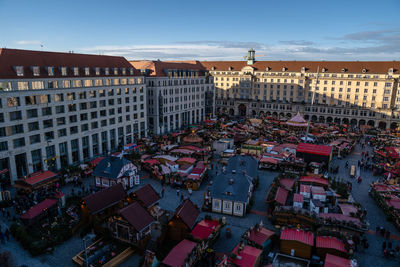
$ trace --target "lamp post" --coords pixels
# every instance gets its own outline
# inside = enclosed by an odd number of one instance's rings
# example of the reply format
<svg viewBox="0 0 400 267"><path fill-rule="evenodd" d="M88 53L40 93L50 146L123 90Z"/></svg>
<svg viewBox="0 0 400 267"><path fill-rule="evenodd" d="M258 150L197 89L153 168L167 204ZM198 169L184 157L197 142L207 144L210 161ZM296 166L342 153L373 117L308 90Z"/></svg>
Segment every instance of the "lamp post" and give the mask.
<svg viewBox="0 0 400 267"><path fill-rule="evenodd" d="M85 253L85 263L86 267L88 267L88 262L87 253L87 249L86 238L83 238L83 241Z"/></svg>

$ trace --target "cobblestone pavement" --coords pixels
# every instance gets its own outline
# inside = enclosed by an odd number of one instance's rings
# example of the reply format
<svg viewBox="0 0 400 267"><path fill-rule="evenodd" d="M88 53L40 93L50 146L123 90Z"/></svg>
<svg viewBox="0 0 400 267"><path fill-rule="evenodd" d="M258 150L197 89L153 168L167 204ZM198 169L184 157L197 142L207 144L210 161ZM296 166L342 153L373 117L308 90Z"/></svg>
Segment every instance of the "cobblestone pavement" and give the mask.
<svg viewBox="0 0 400 267"><path fill-rule="evenodd" d="M353 197L365 207L368 211L367 216L370 226L370 231L367 235L370 245L368 251L359 251L355 253L360 266L399 266L399 259L385 259L382 255L382 246L383 238L374 233L376 226L380 225L390 230L393 235L400 236L400 234L391 223L386 221L386 217L368 194L369 184L377 178L373 176L371 172L361 171L361 175L363 179L361 184L356 183L353 179L349 178L349 171L344 167L347 160L352 164L357 164L357 161L360 157L361 150L358 145L353 154L344 159L340 160L335 159L332 164L340 164L340 169L337 177L353 182ZM268 227L273 227L265 216L267 213L267 207L264 201L270 185L277 172L259 171L260 183L255 192L255 199L252 211L243 218L231 216L226 216L227 225L223 230L219 238L214 247L217 252L230 252L239 241L241 236L246 229L261 221ZM75 255L83 249L82 241L77 235L61 245L56 247L52 255L43 255L39 257L33 258L13 239L12 239L4 245L0 245L0 251L12 251L14 260L17 265L25 264L30 267L65 266L74 266L71 259ZM165 194L160 203L161 208L172 211L180 204L180 199L176 193L176 189L165 185ZM204 195L209 181L205 181L198 191L194 191L190 199L201 208ZM141 184L151 184L159 193L161 190L161 186L159 182L154 179L148 177L145 173L141 172ZM142 256L134 255L121 265L123 267L130 267L137 266ZM219 218L226 215L201 212L200 218L204 218L206 214ZM227 239L224 230L229 227L232 231L232 237ZM72 185L68 185L62 189L65 193L70 194L72 189ZM3 227L10 224L5 218L0 217L0 222ZM93 179L85 179L85 186L89 186L93 184ZM189 197L188 190L179 190L185 197ZM215 170L210 170L210 176L212 180L215 176ZM400 241L393 241L394 246Z"/></svg>

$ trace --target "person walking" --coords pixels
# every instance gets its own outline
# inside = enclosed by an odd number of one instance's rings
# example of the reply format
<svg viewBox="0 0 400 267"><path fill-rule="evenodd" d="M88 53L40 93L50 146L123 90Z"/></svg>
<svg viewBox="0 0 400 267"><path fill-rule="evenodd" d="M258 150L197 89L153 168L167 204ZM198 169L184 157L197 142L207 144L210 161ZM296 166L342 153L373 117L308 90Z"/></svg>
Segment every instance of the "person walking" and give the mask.
<svg viewBox="0 0 400 267"><path fill-rule="evenodd" d="M162 187L161 192L161 197L163 198L164 197L165 189L166 188Z"/></svg>
<svg viewBox="0 0 400 267"><path fill-rule="evenodd" d="M179 197L180 191L178 188L176 191L178 197Z"/></svg>

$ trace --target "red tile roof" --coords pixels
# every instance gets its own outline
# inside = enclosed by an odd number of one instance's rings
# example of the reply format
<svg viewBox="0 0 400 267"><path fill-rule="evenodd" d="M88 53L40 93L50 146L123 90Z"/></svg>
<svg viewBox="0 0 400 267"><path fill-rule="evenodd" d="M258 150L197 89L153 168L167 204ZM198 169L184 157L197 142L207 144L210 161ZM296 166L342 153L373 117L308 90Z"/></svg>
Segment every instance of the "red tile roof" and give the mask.
<svg viewBox="0 0 400 267"><path fill-rule="evenodd" d="M112 68L127 68L126 76L129 76L129 68L133 68L131 64L123 57L70 53L37 51L13 49L4 48L0 50L0 79L19 78L53 78L68 77L98 77L105 76L103 68L110 67L110 77L114 76ZM24 76L17 76L17 75L14 69L15 66L24 66ZM40 76L34 76L31 67L34 66L40 66ZM49 76L46 67L54 67L54 76ZM67 76L62 76L59 67L67 67ZM79 76L74 76L71 67L79 67ZM86 76L83 69L85 67L90 67L90 75ZM96 76L93 68L100 67L100 75ZM120 70L118 76L123 76ZM139 75L139 72L135 71L135 75Z"/></svg>
<svg viewBox="0 0 400 267"><path fill-rule="evenodd" d="M343 204L338 204L339 208L340 207L342 214L347 215L345 216L350 216L351 212L352 213L356 214L357 212L357 208L354 206L350 204L346 204L342 203Z"/></svg>
<svg viewBox="0 0 400 267"><path fill-rule="evenodd" d="M144 204L146 208L150 207L156 203L160 200L160 196L159 195L150 184L147 184L134 191L133 194L136 198Z"/></svg>
<svg viewBox="0 0 400 267"><path fill-rule="evenodd" d="M92 165L93 167L97 166L98 163L103 159L105 158L103 157L98 157L94 159L89 162L91 166Z"/></svg>
<svg viewBox="0 0 400 267"><path fill-rule="evenodd" d="M310 246L313 246L314 244L314 234L310 232L307 232L303 230L286 228L281 232L280 240L291 240L300 242Z"/></svg>
<svg viewBox="0 0 400 267"><path fill-rule="evenodd" d="M398 198L394 196L392 196L391 199L387 199L386 202L389 207L392 207L396 209L400 209L400 198Z"/></svg>
<svg viewBox="0 0 400 267"><path fill-rule="evenodd" d="M208 239L209 236L216 231L217 227L219 226L219 222L218 221L210 220L203 220L196 224L196 225L192 231L191 230L191 235L195 238L201 240Z"/></svg>
<svg viewBox="0 0 400 267"><path fill-rule="evenodd" d="M19 217L22 219L33 219L47 209L51 207L57 203L57 200L51 199L46 199L32 207L26 212Z"/></svg>
<svg viewBox="0 0 400 267"><path fill-rule="evenodd" d="M241 257L237 257L231 261L238 266L243 267L253 267L257 263L257 259L259 258L262 253L262 250L255 248L254 247L245 245L243 249L240 253L238 253L239 243L233 250L232 252L236 254L236 255Z"/></svg>
<svg viewBox="0 0 400 267"><path fill-rule="evenodd" d="M154 222L154 218L150 215L148 211L141 206L138 202L135 202L120 210L120 214L134 227L137 232L141 231Z"/></svg>
<svg viewBox="0 0 400 267"><path fill-rule="evenodd" d="M275 198L274 200L282 205L285 205L286 204L286 200L288 195L288 191L285 189L281 187L279 187L276 193Z"/></svg>
<svg viewBox="0 0 400 267"><path fill-rule="evenodd" d="M41 182L54 177L58 174L50 171L45 171L43 172L37 172L32 174L27 178L22 180L26 183L30 185L34 185Z"/></svg>
<svg viewBox="0 0 400 267"><path fill-rule="evenodd" d="M387 73L390 68L394 68L396 73L398 73L400 69L400 61L257 61L251 66L259 71L265 71L268 66L272 72L281 72L284 66L286 68L286 72L300 72L303 67L305 67L307 72L317 72L318 65L320 68L320 72L324 67L326 73L341 73L343 68L348 73L362 73L363 68L367 70L366 74L381 73ZM240 71L243 67L247 66L247 61L202 61L201 63L206 69L210 70L214 67L216 71L229 71L230 66L232 71Z"/></svg>
<svg viewBox="0 0 400 267"><path fill-rule="evenodd" d="M190 164L194 164L196 161L196 159L188 157L183 157L179 159L178 158L177 162L185 162Z"/></svg>
<svg viewBox="0 0 400 267"><path fill-rule="evenodd" d="M185 260L187 257L193 250L196 247L197 243L184 239L173 248L164 259L162 262L164 264L171 267L180 267L184 266L185 262Z"/></svg>
<svg viewBox="0 0 400 267"><path fill-rule="evenodd" d="M279 180L280 185L284 187L284 188L288 190L292 189L293 186L296 180L295 179L287 178L283 178Z"/></svg>
<svg viewBox="0 0 400 267"><path fill-rule="evenodd" d="M348 259L333 255L328 253L326 255L324 267L351 267L351 261Z"/></svg>
<svg viewBox="0 0 400 267"><path fill-rule="evenodd" d="M148 76L155 77L155 76L159 77L163 77L167 76L165 71L168 70L205 70L205 67L198 61L130 61L130 64L135 68L139 70L149 70ZM201 75L199 72L199 76Z"/></svg>
<svg viewBox="0 0 400 267"><path fill-rule="evenodd" d="M323 248L334 249L343 252L347 252L345 248L345 246L341 241L334 237L321 236L317 236L316 239L316 247L319 248Z"/></svg>
<svg viewBox="0 0 400 267"><path fill-rule="evenodd" d="M261 246L271 237L276 234L275 233L275 232L263 227L259 227L259 228L256 232L256 229L250 230L249 233L248 239L252 241Z"/></svg>
<svg viewBox="0 0 400 267"><path fill-rule="evenodd" d="M299 181L301 183L309 183L325 185L329 185L329 183L328 179L314 176L302 176Z"/></svg>
<svg viewBox="0 0 400 267"><path fill-rule="evenodd" d="M94 214L116 204L122 200L126 197L126 193L122 185L123 184L118 183L118 184L95 193L87 196L83 198L83 200L91 213Z"/></svg>
<svg viewBox="0 0 400 267"><path fill-rule="evenodd" d="M299 143L296 150L297 154L298 152L312 154L317 155L328 156L331 154L332 148L331 146L320 145L305 143Z"/></svg>
<svg viewBox="0 0 400 267"><path fill-rule="evenodd" d="M181 205L177 207L175 214L178 218L181 218L184 223L191 229L192 229L200 213L199 209L198 208L191 200L187 199Z"/></svg>

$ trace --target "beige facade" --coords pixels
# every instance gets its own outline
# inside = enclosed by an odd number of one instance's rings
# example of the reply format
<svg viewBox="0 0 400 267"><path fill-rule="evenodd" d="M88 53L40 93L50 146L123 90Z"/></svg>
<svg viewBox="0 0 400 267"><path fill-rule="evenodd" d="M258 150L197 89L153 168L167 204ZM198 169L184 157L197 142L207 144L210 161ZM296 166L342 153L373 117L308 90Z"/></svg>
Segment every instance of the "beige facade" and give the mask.
<svg viewBox="0 0 400 267"><path fill-rule="evenodd" d="M395 127L399 121L400 105L399 62L335 62L259 61L249 60L245 62L202 62L214 78L216 101L216 113L226 113L230 115L291 117L299 111L307 117L311 116L312 121L327 122L335 121L336 122L357 125L368 124L372 126L384 128ZM311 103L314 94L314 104L311 109ZM317 76L318 66L319 70L318 85Z"/></svg>

